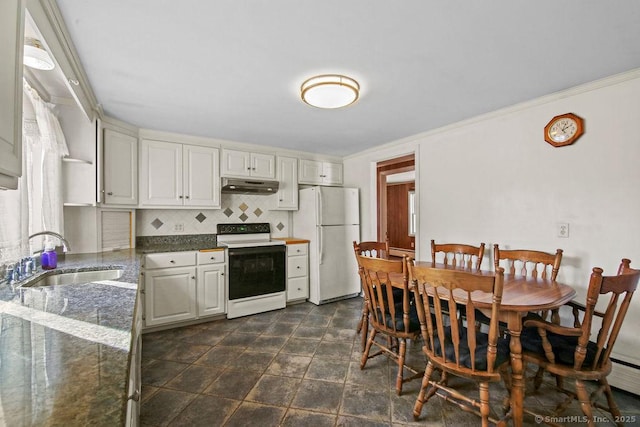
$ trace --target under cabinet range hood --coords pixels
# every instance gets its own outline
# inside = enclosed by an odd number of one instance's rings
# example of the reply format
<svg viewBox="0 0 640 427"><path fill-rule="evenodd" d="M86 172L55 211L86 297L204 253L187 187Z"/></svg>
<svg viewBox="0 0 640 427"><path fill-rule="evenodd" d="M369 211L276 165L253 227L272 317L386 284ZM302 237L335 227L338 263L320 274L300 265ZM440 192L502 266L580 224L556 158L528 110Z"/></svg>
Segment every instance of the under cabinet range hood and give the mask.
<svg viewBox="0 0 640 427"><path fill-rule="evenodd" d="M268 180L257 180L237 178L222 178L222 186L221 191L222 193L245 194L262 194L267 195L276 193L278 191L279 183L278 181Z"/></svg>

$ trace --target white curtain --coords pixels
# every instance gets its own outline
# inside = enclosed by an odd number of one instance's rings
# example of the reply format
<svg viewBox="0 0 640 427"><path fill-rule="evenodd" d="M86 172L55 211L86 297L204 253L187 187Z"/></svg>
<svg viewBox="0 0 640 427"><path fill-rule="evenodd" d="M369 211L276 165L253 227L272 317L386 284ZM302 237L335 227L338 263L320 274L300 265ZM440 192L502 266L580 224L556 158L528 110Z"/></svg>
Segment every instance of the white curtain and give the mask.
<svg viewBox="0 0 640 427"><path fill-rule="evenodd" d="M43 102L39 94L24 80L24 100L33 107L35 118L24 118L23 123L23 174L19 181L18 190L0 191L0 264L13 261L30 253L28 235L45 230L64 233L62 189L62 157L69 154L65 138L58 120L53 111L54 105ZM33 250L41 249L43 240L31 241Z"/></svg>

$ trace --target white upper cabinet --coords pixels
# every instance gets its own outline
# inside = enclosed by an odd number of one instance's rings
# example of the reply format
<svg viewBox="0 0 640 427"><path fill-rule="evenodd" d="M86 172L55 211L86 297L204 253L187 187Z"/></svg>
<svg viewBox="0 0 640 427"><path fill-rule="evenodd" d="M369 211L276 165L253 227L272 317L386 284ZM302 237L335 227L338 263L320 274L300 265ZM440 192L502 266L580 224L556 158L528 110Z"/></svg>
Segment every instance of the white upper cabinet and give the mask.
<svg viewBox="0 0 640 427"><path fill-rule="evenodd" d="M334 185L338 186L343 184L343 165L340 163L303 159L301 159L299 166L299 177L298 181L300 184L321 185Z"/></svg>
<svg viewBox="0 0 640 427"><path fill-rule="evenodd" d="M103 148L103 186L104 203L110 205L135 205L138 203L137 158L137 138L111 129L104 129Z"/></svg>
<svg viewBox="0 0 640 427"><path fill-rule="evenodd" d="M219 152L217 148L143 139L140 145L140 206L186 206L216 208L220 208L220 193Z"/></svg>
<svg viewBox="0 0 640 427"><path fill-rule="evenodd" d="M18 178L22 175L22 112L23 86L22 82L23 68L22 62L23 54L24 22L24 2L20 0L1 0L0 5L0 57L0 63L0 188L17 189Z"/></svg>
<svg viewBox="0 0 640 427"><path fill-rule="evenodd" d="M220 185L219 162L219 150L215 148L191 145L183 145L183 168L184 204L186 206L220 207Z"/></svg>
<svg viewBox="0 0 640 427"><path fill-rule="evenodd" d="M225 177L246 177L270 179L275 179L275 155L260 153L254 153L236 150L222 149L222 170L221 175Z"/></svg>
<svg viewBox="0 0 640 427"><path fill-rule="evenodd" d="M277 179L279 182L279 188L276 197L275 210L298 210L298 159L296 158L279 156L277 158Z"/></svg>

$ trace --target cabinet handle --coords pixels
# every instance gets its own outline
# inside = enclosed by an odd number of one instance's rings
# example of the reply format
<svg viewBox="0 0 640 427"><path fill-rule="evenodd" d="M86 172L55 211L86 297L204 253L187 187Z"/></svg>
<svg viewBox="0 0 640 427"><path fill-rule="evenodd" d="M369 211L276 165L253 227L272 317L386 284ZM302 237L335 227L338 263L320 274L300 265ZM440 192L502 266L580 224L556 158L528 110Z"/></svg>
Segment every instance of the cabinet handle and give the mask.
<svg viewBox="0 0 640 427"><path fill-rule="evenodd" d="M113 194L113 192L107 192L107 195L112 196Z"/></svg>
<svg viewBox="0 0 640 427"><path fill-rule="evenodd" d="M195 276L191 276L191 279L195 280L197 278Z"/></svg>
<svg viewBox="0 0 640 427"><path fill-rule="evenodd" d="M173 260L168 261L171 263L175 263L175 261Z"/></svg>
<svg viewBox="0 0 640 427"><path fill-rule="evenodd" d="M251 170L251 167L247 167L247 170Z"/></svg>
<svg viewBox="0 0 640 427"><path fill-rule="evenodd" d="M189 199L191 197L189 196L185 196L186 199Z"/></svg>
<svg viewBox="0 0 640 427"><path fill-rule="evenodd" d="M215 257L212 257L209 259L214 260L215 260Z"/></svg>
<svg viewBox="0 0 640 427"><path fill-rule="evenodd" d="M302 267L298 266L295 268L299 269Z"/></svg>
<svg viewBox="0 0 640 427"><path fill-rule="evenodd" d="M178 197L181 199L183 199L183 196L181 195Z"/></svg>
<svg viewBox="0 0 640 427"><path fill-rule="evenodd" d="M219 274L222 276L223 276L226 274L223 272Z"/></svg>

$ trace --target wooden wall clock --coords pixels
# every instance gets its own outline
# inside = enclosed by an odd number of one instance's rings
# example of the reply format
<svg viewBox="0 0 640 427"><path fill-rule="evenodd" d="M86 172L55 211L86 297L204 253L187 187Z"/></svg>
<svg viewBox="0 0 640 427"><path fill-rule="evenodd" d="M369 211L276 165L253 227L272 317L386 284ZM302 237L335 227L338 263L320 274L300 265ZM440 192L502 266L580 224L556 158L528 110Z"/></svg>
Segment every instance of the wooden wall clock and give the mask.
<svg viewBox="0 0 640 427"><path fill-rule="evenodd" d="M544 140L555 147L559 147L569 145L575 142L584 132L583 119L572 113L568 113L562 115L556 116L551 119L544 129Z"/></svg>

